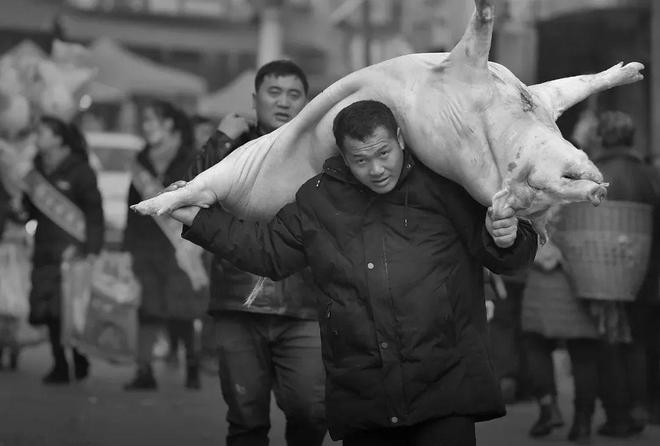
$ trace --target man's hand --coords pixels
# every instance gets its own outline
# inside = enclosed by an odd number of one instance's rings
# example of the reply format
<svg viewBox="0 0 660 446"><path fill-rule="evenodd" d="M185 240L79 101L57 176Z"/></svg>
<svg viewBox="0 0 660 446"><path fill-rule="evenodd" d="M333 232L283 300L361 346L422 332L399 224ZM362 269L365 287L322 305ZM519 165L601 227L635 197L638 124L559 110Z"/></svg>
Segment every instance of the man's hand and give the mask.
<svg viewBox="0 0 660 446"><path fill-rule="evenodd" d="M219 124L217 130L221 131L226 135L233 140L238 138L241 135L249 131L249 123L247 119L235 113L230 113L223 118Z"/></svg>
<svg viewBox="0 0 660 446"><path fill-rule="evenodd" d="M191 226L194 220L201 208L196 206L187 206L185 207L179 208L173 211L169 215L170 217L182 223L187 226Z"/></svg>
<svg viewBox="0 0 660 446"><path fill-rule="evenodd" d="M517 234L518 220L512 209L505 215L494 215L492 208L489 208L486 216L485 223L486 229L493 239L496 245L500 248L507 248L513 245L516 239Z"/></svg>

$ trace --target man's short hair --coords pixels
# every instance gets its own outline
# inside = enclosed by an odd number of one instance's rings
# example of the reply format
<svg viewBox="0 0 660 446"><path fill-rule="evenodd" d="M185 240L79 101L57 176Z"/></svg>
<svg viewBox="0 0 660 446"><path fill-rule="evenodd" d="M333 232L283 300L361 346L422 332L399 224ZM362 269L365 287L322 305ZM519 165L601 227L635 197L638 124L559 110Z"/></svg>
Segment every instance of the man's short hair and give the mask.
<svg viewBox="0 0 660 446"><path fill-rule="evenodd" d="M601 140L601 145L605 148L617 146L625 146L630 147L634 144L635 126L630 115L619 111L608 111L600 114L597 129L597 133Z"/></svg>
<svg viewBox="0 0 660 446"><path fill-rule="evenodd" d="M300 79L300 80L303 85L305 95L308 95L309 87L307 77L301 68L293 62L289 60L282 59L269 62L260 67L255 77L255 91L258 91L264 80L268 76L282 77L285 76L294 76Z"/></svg>
<svg viewBox="0 0 660 446"><path fill-rule="evenodd" d="M384 127L392 136L396 136L398 127L395 117L389 107L382 103L374 100L363 100L354 103L341 110L336 116L333 122L333 132L337 146L343 151L346 137L362 141L371 136L378 127Z"/></svg>

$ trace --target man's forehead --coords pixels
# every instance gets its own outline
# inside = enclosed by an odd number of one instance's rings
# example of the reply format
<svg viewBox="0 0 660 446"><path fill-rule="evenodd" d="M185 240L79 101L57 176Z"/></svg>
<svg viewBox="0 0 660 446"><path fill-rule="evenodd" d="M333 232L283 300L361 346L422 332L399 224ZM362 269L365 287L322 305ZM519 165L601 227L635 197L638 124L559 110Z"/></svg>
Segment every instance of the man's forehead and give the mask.
<svg viewBox="0 0 660 446"><path fill-rule="evenodd" d="M259 89L266 89L273 86L277 86L281 88L290 89L295 89L304 92L304 88L302 80L298 76L291 74L283 75L271 74L265 76L261 85Z"/></svg>
<svg viewBox="0 0 660 446"><path fill-rule="evenodd" d="M392 136L387 132L378 132L371 135L363 140L352 138L350 136L346 136L344 145L352 154L364 154L381 148L390 142Z"/></svg>

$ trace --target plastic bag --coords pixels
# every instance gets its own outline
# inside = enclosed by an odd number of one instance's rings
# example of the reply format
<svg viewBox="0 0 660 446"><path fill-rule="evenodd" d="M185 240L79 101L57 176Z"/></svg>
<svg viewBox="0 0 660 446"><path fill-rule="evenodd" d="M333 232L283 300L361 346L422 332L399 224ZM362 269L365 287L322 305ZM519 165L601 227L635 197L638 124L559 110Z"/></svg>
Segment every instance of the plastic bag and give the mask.
<svg viewBox="0 0 660 446"><path fill-rule="evenodd" d="M137 345L137 309L139 305L140 287L132 273L129 254L116 252L103 252L94 265L85 259L73 258L64 261L62 265L62 344L73 346L90 355L100 357L112 362L134 362Z"/></svg>
<svg viewBox="0 0 660 446"><path fill-rule="evenodd" d="M17 243L5 243L0 243L0 314L25 319L29 311L29 303L28 298L30 286L30 264L27 250L25 246Z"/></svg>

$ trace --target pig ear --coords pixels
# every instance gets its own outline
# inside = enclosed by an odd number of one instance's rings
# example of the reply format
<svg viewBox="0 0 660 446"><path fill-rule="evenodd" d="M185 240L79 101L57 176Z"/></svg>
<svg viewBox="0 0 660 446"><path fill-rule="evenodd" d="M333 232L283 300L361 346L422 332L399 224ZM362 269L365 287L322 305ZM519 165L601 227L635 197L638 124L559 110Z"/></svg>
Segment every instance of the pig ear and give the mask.
<svg viewBox="0 0 660 446"><path fill-rule="evenodd" d="M452 74L468 80L477 80L488 75L488 59L491 43L494 19L494 9L491 0L475 0L476 9L466 30L460 41L453 49L448 57L438 68L443 71L447 70Z"/></svg>

